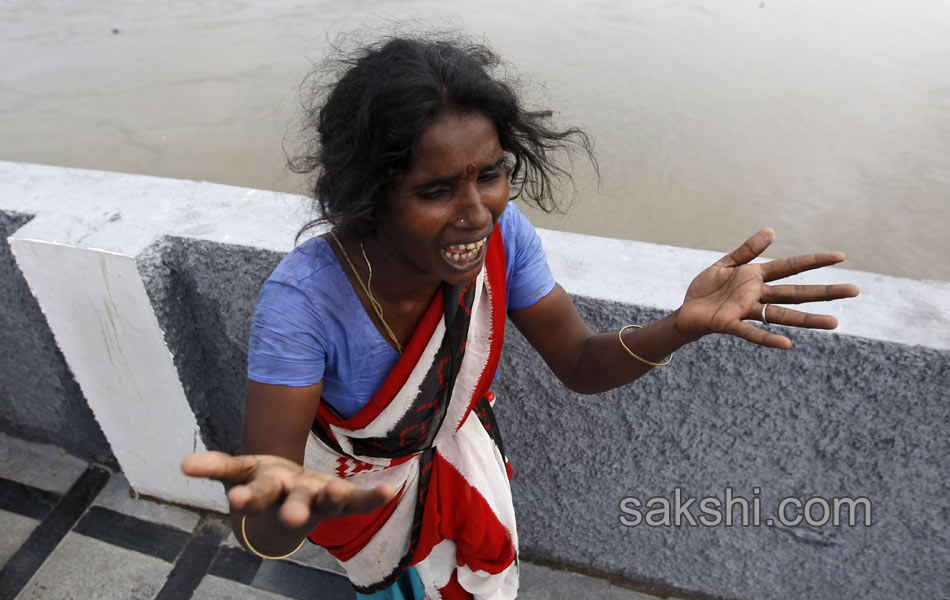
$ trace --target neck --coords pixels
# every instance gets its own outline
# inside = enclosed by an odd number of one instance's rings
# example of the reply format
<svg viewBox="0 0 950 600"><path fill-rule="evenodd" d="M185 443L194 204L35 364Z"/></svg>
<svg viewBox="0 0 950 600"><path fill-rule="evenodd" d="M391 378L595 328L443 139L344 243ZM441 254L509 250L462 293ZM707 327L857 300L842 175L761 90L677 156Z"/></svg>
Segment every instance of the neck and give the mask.
<svg viewBox="0 0 950 600"><path fill-rule="evenodd" d="M405 262L399 253L388 249L387 244L376 235L363 241L367 257L372 265L373 273L372 285L374 294L380 302L384 302L397 311L410 309L421 304L427 307L432 298L441 285L441 281L428 274L420 273Z"/></svg>

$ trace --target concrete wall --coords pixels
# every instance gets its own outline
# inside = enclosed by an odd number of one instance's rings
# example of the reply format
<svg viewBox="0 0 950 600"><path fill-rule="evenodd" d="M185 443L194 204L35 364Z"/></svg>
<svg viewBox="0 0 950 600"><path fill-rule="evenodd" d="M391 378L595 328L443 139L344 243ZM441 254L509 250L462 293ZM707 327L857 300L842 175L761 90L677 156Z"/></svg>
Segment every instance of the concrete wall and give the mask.
<svg viewBox="0 0 950 600"><path fill-rule="evenodd" d="M599 396L579 397L563 389L512 327L504 353L497 411L516 476L513 483L524 556L716 597L741 598L846 598L941 597L950 584L950 506L946 474L950 460L950 283L899 279L838 269L798 278L803 281L851 281L863 288L861 297L826 307L843 322L837 333L791 331L795 347L787 352L764 350L724 337L707 338L677 353L672 366L656 370L632 386ZM3 360L0 428L23 437L54 442L88 456L114 456L138 492L199 506L223 509L221 487L190 482L176 474L178 459L195 448L237 449L248 329L258 287L291 243L307 209L301 198L220 185L0 162L0 225L15 259L0 253L0 311ZM676 307L691 276L717 258L713 253L547 231L541 232L553 270L593 327L609 330L630 322L646 322ZM673 497L675 487L685 496L724 498L726 486L737 495L760 499L764 521L783 497L868 497L872 507L872 526L622 526L622 498Z"/></svg>
<svg viewBox="0 0 950 600"><path fill-rule="evenodd" d="M30 291L10 252L7 237L29 221L32 215L0 209L0 321L0 426L1 430L23 437L58 444L86 457L111 463L115 460L104 437L49 330L39 306Z"/></svg>

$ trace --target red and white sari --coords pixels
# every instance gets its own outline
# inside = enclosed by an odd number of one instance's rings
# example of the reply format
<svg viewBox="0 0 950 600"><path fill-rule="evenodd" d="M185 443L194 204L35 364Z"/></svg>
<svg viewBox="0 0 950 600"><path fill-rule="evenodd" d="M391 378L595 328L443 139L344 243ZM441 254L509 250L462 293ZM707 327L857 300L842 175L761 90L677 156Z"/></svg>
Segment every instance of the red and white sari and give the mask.
<svg viewBox="0 0 950 600"><path fill-rule="evenodd" d="M385 482L400 490L392 502L374 512L324 520L311 535L311 540L329 550L345 568L358 592L371 593L388 587L413 564L431 599L470 598L500 600L516 597L518 587L517 534L509 482L511 476L492 411L494 395L488 391L496 371L502 347L506 307L506 264L500 231L496 228L487 245L484 268L475 280L463 286L442 286L398 363L370 402L351 418L342 419L324 403L319 406L303 464L309 469L336 474L367 490Z"/></svg>

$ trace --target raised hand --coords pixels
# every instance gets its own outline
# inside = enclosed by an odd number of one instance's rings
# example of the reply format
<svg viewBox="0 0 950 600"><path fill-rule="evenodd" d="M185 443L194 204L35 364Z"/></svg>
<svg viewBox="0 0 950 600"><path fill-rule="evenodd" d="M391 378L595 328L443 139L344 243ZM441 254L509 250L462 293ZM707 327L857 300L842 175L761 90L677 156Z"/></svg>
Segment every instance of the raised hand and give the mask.
<svg viewBox="0 0 950 600"><path fill-rule="evenodd" d="M833 329L838 325L834 316L808 313L773 305L778 304L795 304L853 297L859 293L857 286L849 284L819 285L766 285L767 283L806 271L836 264L844 260L846 256L841 252L825 252L779 259L759 264L748 264L771 244L775 234L772 229L763 229L752 236L741 246L718 261L698 275L690 285L676 321L676 327L686 338L695 339L709 333L725 333L734 335L763 346L786 349L791 347L791 341L785 336L770 332L743 321L747 319L762 320L764 307L768 305L764 315L768 323L807 328Z"/></svg>
<svg viewBox="0 0 950 600"><path fill-rule="evenodd" d="M189 476L209 478L236 485L229 490L227 495L233 511L251 515L259 514L273 507L279 506L277 513L280 520L289 527L312 526L326 518L373 511L389 502L395 494L394 488L388 483L367 491L335 476L306 469L291 460L269 455L249 455L231 456L221 452L210 451L188 455L181 463L181 470Z"/></svg>

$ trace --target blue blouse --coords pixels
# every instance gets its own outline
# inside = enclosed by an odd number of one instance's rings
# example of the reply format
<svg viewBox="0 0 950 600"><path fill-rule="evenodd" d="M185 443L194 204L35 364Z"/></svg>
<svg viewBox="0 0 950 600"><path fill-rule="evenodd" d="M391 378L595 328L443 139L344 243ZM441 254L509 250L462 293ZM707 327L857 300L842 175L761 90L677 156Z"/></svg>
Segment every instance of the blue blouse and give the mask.
<svg viewBox="0 0 950 600"><path fill-rule="evenodd" d="M353 416L371 399L399 359L399 354L381 335L365 310L328 243L316 236L299 245L285 257L263 285L251 327L248 358L248 378L261 383L291 386L307 386L323 381L323 397L344 419ZM506 254L508 310L515 310L532 305L550 292L555 284L539 238L534 228L513 202L509 202L497 225L501 230Z"/></svg>

